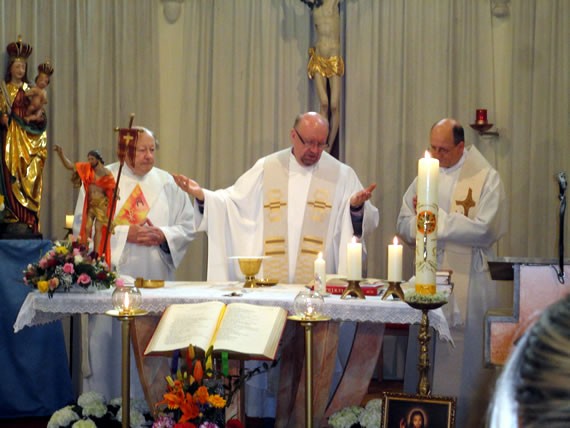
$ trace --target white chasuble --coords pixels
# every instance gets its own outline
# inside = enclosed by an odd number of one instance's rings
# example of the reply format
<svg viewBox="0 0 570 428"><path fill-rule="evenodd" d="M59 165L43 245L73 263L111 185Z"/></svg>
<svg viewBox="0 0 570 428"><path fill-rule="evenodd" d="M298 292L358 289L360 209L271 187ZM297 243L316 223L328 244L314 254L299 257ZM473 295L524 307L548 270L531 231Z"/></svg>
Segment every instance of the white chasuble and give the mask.
<svg viewBox="0 0 570 428"><path fill-rule="evenodd" d="M450 201L449 212L463 215L473 220L477 217L482 189L491 167L487 161L473 145L465 157L464 162L459 167L459 172L453 191L453 195ZM463 324L467 316L469 282L472 266L472 245L463 245L448 241L445 245L440 264L442 269L449 269L453 271L452 278L454 287L450 302L444 310L452 325Z"/></svg>
<svg viewBox="0 0 570 428"><path fill-rule="evenodd" d="M203 214L195 203L194 216L197 231L205 231L208 235L208 281L238 280L243 278L236 261L228 258L232 256L254 256L273 255L264 260L258 277L267 277L268 262L281 256L285 266L279 277L281 282L288 281L289 254L297 261L295 271L304 270L307 278L312 279L313 263L318 251L323 251L328 273L346 274L346 248L353 235L353 231L350 213L350 196L363 188L354 171L325 152L310 174L310 186L306 176L300 177L289 175L299 173L297 161L289 148L258 160L253 167L240 176L233 186L215 191L204 189L205 198ZM363 236L369 234L378 224L378 211L368 200L364 207ZM264 164L275 161L279 166L273 179L282 181L265 189L267 169ZM272 233L272 222L281 224L283 228ZM302 215L302 231L294 225ZM291 176L294 184L304 188L291 188ZM275 242L265 241L272 236L276 237ZM301 206L306 208L292 207L292 203ZM290 254L304 251L304 255ZM300 236L309 237L302 242ZM305 260L312 260L308 267ZM294 281L304 281L301 277ZM298 245L292 244L297 239Z"/></svg>
<svg viewBox="0 0 570 428"><path fill-rule="evenodd" d="M263 205L264 215L264 255L270 257L264 261L264 274L269 277L273 277L283 281L287 280L294 283L308 283L313 277L314 262L319 252L324 252L324 246L332 209L332 198L335 193L336 182L335 178L338 177L338 164L321 160L318 169L310 168L305 171L294 171L301 166L288 164L296 161L289 153L282 151L268 157L264 164L264 201ZM302 224L298 231L288 231L288 225L297 223L302 218ZM294 276L289 275L292 270L291 260L295 260ZM299 179L291 175L304 172L304 176ZM299 187L291 190L288 185L296 183ZM308 189L302 186L309 184Z"/></svg>

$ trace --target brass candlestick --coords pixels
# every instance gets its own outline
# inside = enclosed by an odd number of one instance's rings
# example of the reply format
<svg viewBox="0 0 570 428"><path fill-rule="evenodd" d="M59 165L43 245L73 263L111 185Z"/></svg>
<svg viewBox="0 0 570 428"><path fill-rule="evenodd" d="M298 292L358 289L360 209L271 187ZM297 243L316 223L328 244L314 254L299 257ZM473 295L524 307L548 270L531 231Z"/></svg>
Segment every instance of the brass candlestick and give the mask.
<svg viewBox="0 0 570 428"><path fill-rule="evenodd" d="M404 295L403 291L401 287L401 281L389 281L389 286L382 298L382 300L386 300L389 296L393 295L403 301L404 300Z"/></svg>
<svg viewBox="0 0 570 428"><path fill-rule="evenodd" d="M106 314L111 316L120 320L121 324L122 342L122 368L121 381L122 403L122 428L130 428L130 322L137 316L143 316L149 313L147 311L139 309L133 309L124 311L112 310L106 312Z"/></svg>
<svg viewBox="0 0 570 428"><path fill-rule="evenodd" d="M305 330L305 374L306 372L305 381L305 428L313 428L312 395L312 326L317 322L329 321L331 318L323 315L308 316L302 315L288 316L288 319L298 322Z"/></svg>
<svg viewBox="0 0 570 428"><path fill-rule="evenodd" d="M360 286L360 280L348 280L348 285L341 295L341 299L355 298L360 299L365 299L365 296Z"/></svg>
<svg viewBox="0 0 570 428"><path fill-rule="evenodd" d="M430 366L428 348L431 337L429 330L429 319L428 315L429 311L440 307L447 303L447 301L432 302L428 303L412 302L407 301L406 303L413 308L422 311L422 315L418 337L418 341L420 345L420 349L418 366L419 378L417 389L417 393L421 395L431 395L431 388L428 376Z"/></svg>

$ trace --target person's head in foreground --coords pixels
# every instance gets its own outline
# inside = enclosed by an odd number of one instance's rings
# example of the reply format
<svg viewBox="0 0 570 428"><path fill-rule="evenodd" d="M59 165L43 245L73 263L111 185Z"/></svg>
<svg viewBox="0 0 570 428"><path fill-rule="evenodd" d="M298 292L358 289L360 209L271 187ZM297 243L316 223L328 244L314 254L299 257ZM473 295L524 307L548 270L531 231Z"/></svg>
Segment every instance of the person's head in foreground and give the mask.
<svg viewBox="0 0 570 428"><path fill-rule="evenodd" d="M494 398L489 411L488 426L492 428L531 428L536 427L559 428L570 426L570 294L545 309L538 322L525 333L510 356L498 381Z"/></svg>

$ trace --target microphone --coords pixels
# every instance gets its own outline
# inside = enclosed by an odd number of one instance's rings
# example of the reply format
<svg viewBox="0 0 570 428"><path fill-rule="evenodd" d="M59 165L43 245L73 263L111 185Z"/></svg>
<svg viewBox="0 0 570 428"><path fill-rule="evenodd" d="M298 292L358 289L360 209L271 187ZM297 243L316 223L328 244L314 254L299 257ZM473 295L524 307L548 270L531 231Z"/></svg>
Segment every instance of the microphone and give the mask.
<svg viewBox="0 0 570 428"><path fill-rule="evenodd" d="M559 270L557 273L558 279L560 283L564 284L565 280L564 269L564 222L566 207L566 198L565 193L567 186L567 179L566 174L563 170L555 175L556 180L557 179L559 187L559 198L560 202L559 217L559 241L558 245L559 253Z"/></svg>
<svg viewBox="0 0 570 428"><path fill-rule="evenodd" d="M564 195L565 192L567 187L567 177L565 172L563 171L562 171L555 175L555 177L558 181L560 192L560 196Z"/></svg>

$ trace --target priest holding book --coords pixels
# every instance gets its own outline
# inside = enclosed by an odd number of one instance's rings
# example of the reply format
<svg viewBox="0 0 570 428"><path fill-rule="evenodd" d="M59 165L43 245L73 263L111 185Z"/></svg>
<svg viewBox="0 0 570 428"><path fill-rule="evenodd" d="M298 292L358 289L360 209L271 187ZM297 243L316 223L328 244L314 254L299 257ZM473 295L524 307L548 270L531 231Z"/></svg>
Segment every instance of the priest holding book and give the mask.
<svg viewBox="0 0 570 428"><path fill-rule="evenodd" d="M175 175L175 182L195 199L194 214L196 230L208 232L208 281L237 280L240 276L237 266L227 259L232 256L271 256L263 262L263 276L277 279L283 283L307 283L313 279L315 258L322 251L328 273L347 274L347 246L355 234L363 238L378 226L379 216L378 211L369 200L376 185L372 184L364 189L353 169L335 159L325 151L329 129L328 121L318 113L308 112L297 116L289 133L291 147L260 159L229 188L215 191L204 189L195 181L182 175ZM260 394L256 409L247 408L248 417L274 417L275 403L261 401L269 394Z"/></svg>

